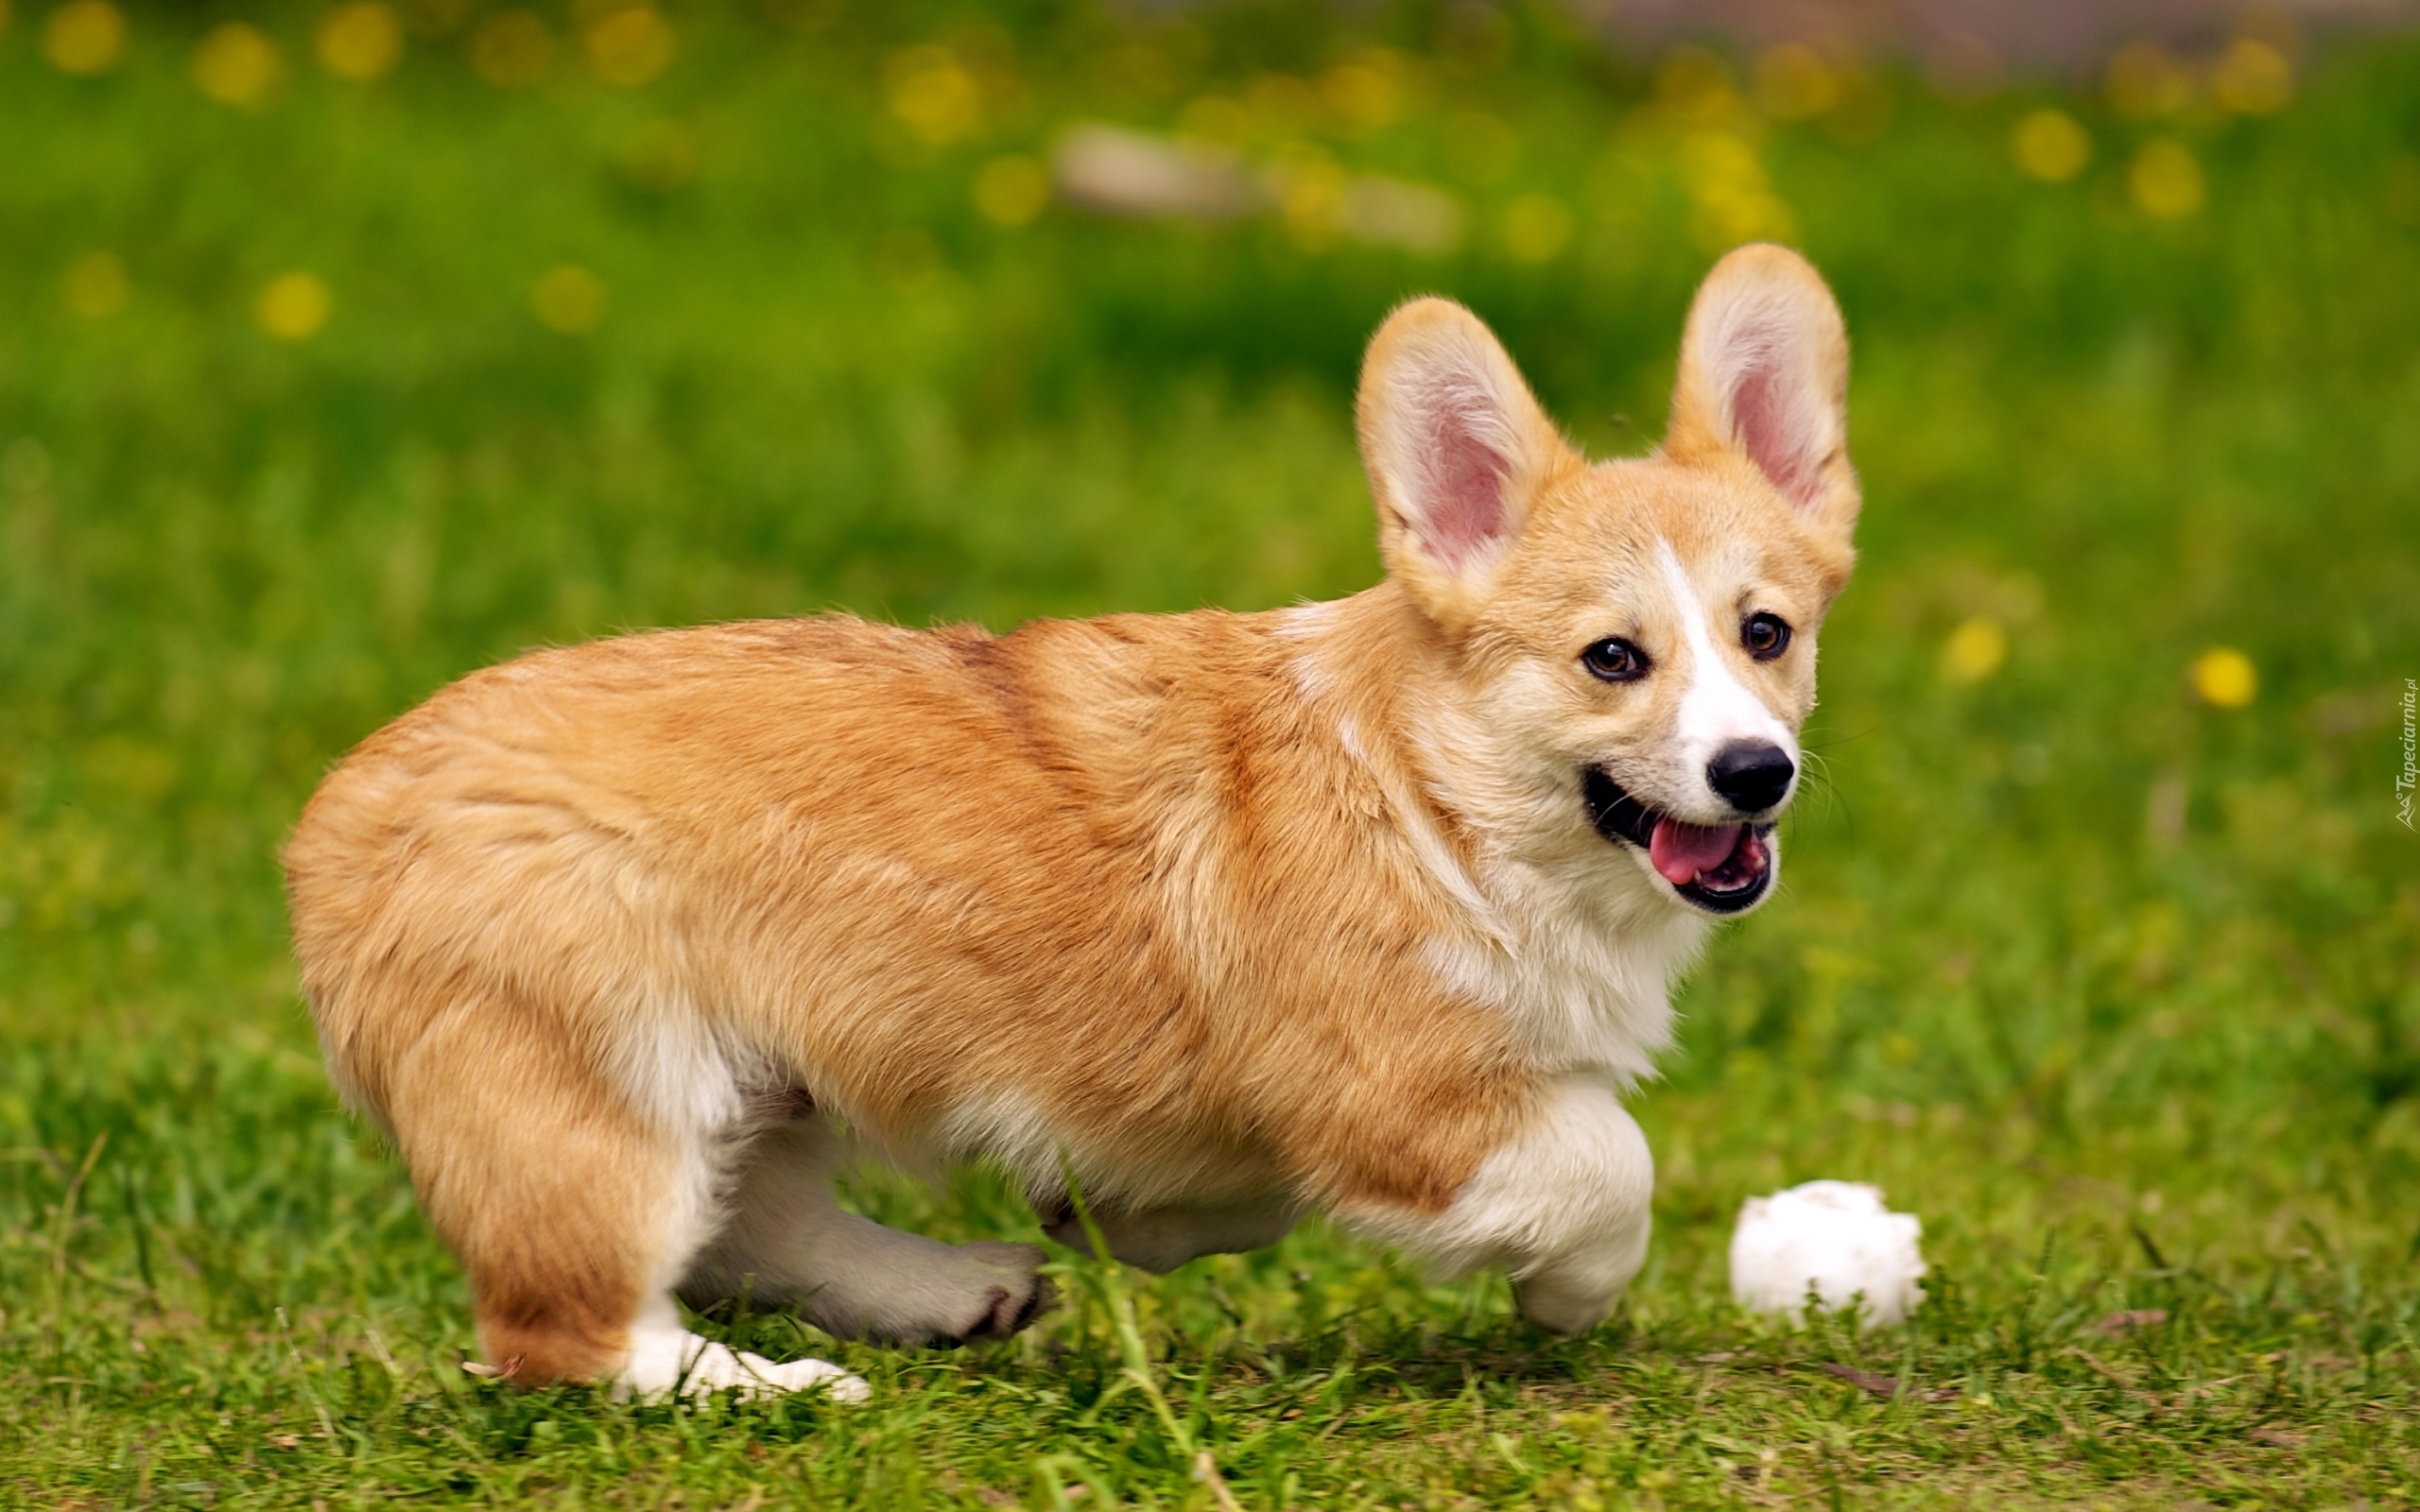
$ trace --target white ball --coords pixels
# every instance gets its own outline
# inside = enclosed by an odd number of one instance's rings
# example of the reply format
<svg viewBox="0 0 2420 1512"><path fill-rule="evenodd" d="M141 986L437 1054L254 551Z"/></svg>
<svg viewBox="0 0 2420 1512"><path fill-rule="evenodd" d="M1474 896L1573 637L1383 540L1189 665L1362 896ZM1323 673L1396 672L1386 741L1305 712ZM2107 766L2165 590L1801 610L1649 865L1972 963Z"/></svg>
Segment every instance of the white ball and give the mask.
<svg viewBox="0 0 2420 1512"><path fill-rule="evenodd" d="M1923 1298L1919 1280L1927 1271L1917 1246L1922 1225L1915 1216L1887 1211L1881 1192L1869 1184L1820 1179L1744 1203L1730 1249L1732 1296L1754 1313L1797 1314L1806 1304L1811 1282L1825 1311L1845 1308L1861 1291L1865 1318L1876 1324L1899 1323Z"/></svg>

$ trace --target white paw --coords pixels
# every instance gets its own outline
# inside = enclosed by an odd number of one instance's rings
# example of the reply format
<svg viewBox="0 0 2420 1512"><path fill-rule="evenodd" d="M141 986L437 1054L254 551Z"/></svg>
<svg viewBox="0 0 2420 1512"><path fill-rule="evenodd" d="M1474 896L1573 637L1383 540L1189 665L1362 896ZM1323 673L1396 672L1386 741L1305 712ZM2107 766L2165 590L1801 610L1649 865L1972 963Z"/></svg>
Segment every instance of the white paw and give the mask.
<svg viewBox="0 0 2420 1512"><path fill-rule="evenodd" d="M683 1388L685 1395L700 1396L735 1388L747 1398L769 1397L821 1385L836 1400L863 1401L871 1395L868 1383L833 1364L810 1358L777 1364L755 1354L732 1350L719 1345L709 1345L691 1366Z"/></svg>
<svg viewBox="0 0 2420 1512"><path fill-rule="evenodd" d="M748 1399L762 1398L820 1386L836 1401L864 1401L871 1395L868 1383L835 1365L812 1358L778 1364L754 1354L734 1350L682 1330L653 1330L634 1333L631 1352L614 1389L617 1399L662 1400L677 1390L693 1398L733 1388Z"/></svg>

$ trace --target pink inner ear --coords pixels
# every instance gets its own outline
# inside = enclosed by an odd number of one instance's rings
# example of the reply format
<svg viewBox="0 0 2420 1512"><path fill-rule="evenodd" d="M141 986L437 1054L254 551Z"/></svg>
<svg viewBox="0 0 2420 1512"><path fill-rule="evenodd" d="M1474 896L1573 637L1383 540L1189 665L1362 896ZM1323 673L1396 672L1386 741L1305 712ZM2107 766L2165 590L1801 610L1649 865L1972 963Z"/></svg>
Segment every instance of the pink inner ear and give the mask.
<svg viewBox="0 0 2420 1512"><path fill-rule="evenodd" d="M1799 434L1807 417L1789 403L1776 353L1762 351L1747 364L1736 382L1731 405L1735 433L1742 449L1784 495L1801 507L1812 506L1818 496L1821 481L1810 436Z"/></svg>
<svg viewBox="0 0 2420 1512"><path fill-rule="evenodd" d="M1430 413L1432 430L1426 505L1417 531L1429 553L1450 571L1458 573L1504 532L1503 485L1511 471L1510 461L1482 439L1476 414L1449 398Z"/></svg>

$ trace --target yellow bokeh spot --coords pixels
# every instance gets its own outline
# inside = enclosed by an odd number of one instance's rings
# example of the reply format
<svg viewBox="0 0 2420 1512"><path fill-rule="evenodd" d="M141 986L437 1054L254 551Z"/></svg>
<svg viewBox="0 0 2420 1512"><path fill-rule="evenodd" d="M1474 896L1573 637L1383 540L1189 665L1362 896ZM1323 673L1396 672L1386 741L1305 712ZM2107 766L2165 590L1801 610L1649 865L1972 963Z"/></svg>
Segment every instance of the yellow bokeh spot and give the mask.
<svg viewBox="0 0 2420 1512"><path fill-rule="evenodd" d="M566 264L550 268L538 279L531 293L532 311L543 325L563 335L581 335L595 330L603 320L607 305L607 292L599 277L584 266Z"/></svg>
<svg viewBox="0 0 2420 1512"><path fill-rule="evenodd" d="M277 45L259 29L240 22L229 22L212 28L197 45L190 63L191 77L203 94L219 103L240 109L253 109L265 104L284 77L284 62Z"/></svg>
<svg viewBox="0 0 2420 1512"><path fill-rule="evenodd" d="M1767 177L1752 147L1740 138L1725 132L1699 132L1683 141L1680 151L1681 167L1689 191L1697 197L1761 191L1768 186Z"/></svg>
<svg viewBox="0 0 2420 1512"><path fill-rule="evenodd" d="M974 185L975 205L987 219L1003 226L1022 226L1035 219L1046 207L1049 197L1049 182L1042 165L1030 157L1012 155L994 159L980 171Z"/></svg>
<svg viewBox="0 0 2420 1512"><path fill-rule="evenodd" d="M1287 137L1315 130L1322 107L1317 89L1304 80L1285 74L1266 73L1253 77L1245 90L1245 103L1260 135Z"/></svg>
<svg viewBox="0 0 2420 1512"><path fill-rule="evenodd" d="M2249 705L2256 697L2258 682L2257 670L2250 658L2233 647L2218 646L2205 650L2190 663L2189 676L2196 694L2205 702L2218 708L2234 709Z"/></svg>
<svg viewBox="0 0 2420 1512"><path fill-rule="evenodd" d="M2292 68L2284 52L2266 42L2245 37L2233 43L2213 66L2210 77L2211 94L2223 108L2242 114L2265 114L2283 109L2292 95Z"/></svg>
<svg viewBox="0 0 2420 1512"><path fill-rule="evenodd" d="M305 341L322 329L332 313L333 300L326 283L308 271L289 271L272 280L262 291L255 303L254 314L258 325L267 334L281 341Z"/></svg>
<svg viewBox="0 0 2420 1512"><path fill-rule="evenodd" d="M377 0L354 0L329 12L316 35L316 55L326 71L350 81L366 82L384 77L399 63L405 44L402 19L393 8Z"/></svg>
<svg viewBox="0 0 2420 1512"><path fill-rule="evenodd" d="M700 165L701 146L697 130L685 123L675 119L661 119L639 127L625 141L620 159L624 170L638 186L662 195L676 192L695 178Z"/></svg>
<svg viewBox="0 0 2420 1512"><path fill-rule="evenodd" d="M110 250L94 250L78 257L69 266L61 282L61 300L69 313L84 319L100 319L115 313L128 303L131 293L130 278L122 258Z"/></svg>
<svg viewBox="0 0 2420 1512"><path fill-rule="evenodd" d="M2030 112L2019 121L2012 136L2012 153L2018 167L2026 176L2046 182L2063 182L2073 179L2088 165L2094 147L2090 137L2083 126L2066 112L2046 108Z"/></svg>
<svg viewBox="0 0 2420 1512"><path fill-rule="evenodd" d="M1253 124L1250 112L1237 101L1222 95L1204 95L1190 101L1178 115L1177 135L1230 146L1239 145L1251 135Z"/></svg>
<svg viewBox="0 0 2420 1512"><path fill-rule="evenodd" d="M2200 209L2205 196L2205 183L2199 162L2185 145L2166 137L2147 142L2136 154L2129 171L2129 186L2135 204L2146 214L2160 218L2179 218Z"/></svg>
<svg viewBox="0 0 2420 1512"><path fill-rule="evenodd" d="M1290 238L1299 246L1314 249L1327 246L1340 230L1349 181L1347 174L1327 155L1309 144L1294 143L1280 151L1271 163L1270 176Z"/></svg>
<svg viewBox="0 0 2420 1512"><path fill-rule="evenodd" d="M123 13L107 0L73 0L51 14L43 33L43 52L54 67L72 75L89 77L108 72L122 59L128 40L128 26Z"/></svg>
<svg viewBox="0 0 2420 1512"><path fill-rule="evenodd" d="M1517 197L1507 209L1502 226L1505 248L1516 261L1530 264L1544 264L1562 254L1571 243L1577 226L1569 207L1552 196L1532 193Z"/></svg>
<svg viewBox="0 0 2420 1512"><path fill-rule="evenodd" d="M677 37L669 23L651 6L639 5L608 11L585 31L583 43L590 67L600 80L616 87L636 88L653 81L670 66L678 51Z"/></svg>
<svg viewBox="0 0 2420 1512"><path fill-rule="evenodd" d="M1680 120L1707 124L1729 120L1738 112L1741 102L1734 87L1731 67L1720 55L1695 44L1684 44L1669 51L1657 69L1655 87L1656 104Z"/></svg>
<svg viewBox="0 0 2420 1512"><path fill-rule="evenodd" d="M1841 97L1841 78L1812 48L1793 43L1772 46L1756 57L1752 87L1757 106L1777 120L1803 120L1828 111Z"/></svg>
<svg viewBox="0 0 2420 1512"><path fill-rule="evenodd" d="M1379 129L1393 121L1401 112L1404 93L1392 70L1372 61L1340 64L1327 71L1320 80L1320 92L1329 110L1349 131L1365 132Z"/></svg>
<svg viewBox="0 0 2420 1512"><path fill-rule="evenodd" d="M937 146L973 133L979 124L982 100L978 83L946 48L920 45L907 50L891 60L888 72L888 102L892 112L917 138Z"/></svg>
<svg viewBox="0 0 2420 1512"><path fill-rule="evenodd" d="M2006 659L2009 644L2006 629L1996 618L1978 615L1960 624L1945 642L1940 657L1943 675L1954 683L1970 684L1980 682L1997 671Z"/></svg>
<svg viewBox="0 0 2420 1512"><path fill-rule="evenodd" d="M1790 241L1796 234L1796 222L1788 205L1769 191L1703 198L1692 210L1689 225L1694 241L1708 253L1720 253L1751 241Z"/></svg>
<svg viewBox="0 0 2420 1512"><path fill-rule="evenodd" d="M1795 222L1789 209L1772 190L1765 170L1748 143L1725 130L1695 132L1682 142L1679 154L1682 176L1694 204L1690 220L1692 234L1703 251L1720 252L1746 242L1763 239L1789 240L1795 232Z"/></svg>
<svg viewBox="0 0 2420 1512"><path fill-rule="evenodd" d="M469 19L473 9L473 0L394 0L408 34L424 39L433 40L453 34Z"/></svg>
<svg viewBox="0 0 2420 1512"><path fill-rule="evenodd" d="M473 69L484 81L500 88L527 88L542 83L552 71L555 50L554 37L542 17L529 9L512 9L493 12L482 19L469 40L469 57Z"/></svg>
<svg viewBox="0 0 2420 1512"><path fill-rule="evenodd" d="M2191 105L2194 94L2193 71L2155 43L2140 42L2122 47L2111 57L2106 75L2106 88L2112 106L2121 114L2137 118L2178 114Z"/></svg>

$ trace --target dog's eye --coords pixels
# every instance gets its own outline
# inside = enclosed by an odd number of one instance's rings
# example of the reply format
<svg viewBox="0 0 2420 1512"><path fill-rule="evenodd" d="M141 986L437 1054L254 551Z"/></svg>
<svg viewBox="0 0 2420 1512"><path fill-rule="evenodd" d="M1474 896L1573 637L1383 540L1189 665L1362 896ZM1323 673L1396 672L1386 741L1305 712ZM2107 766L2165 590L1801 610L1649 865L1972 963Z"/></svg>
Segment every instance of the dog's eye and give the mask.
<svg viewBox="0 0 2420 1512"><path fill-rule="evenodd" d="M1741 637L1743 647L1757 661L1770 661L1781 655L1789 646L1792 632L1789 623L1769 612L1759 612L1749 617L1743 624Z"/></svg>
<svg viewBox="0 0 2420 1512"><path fill-rule="evenodd" d="M1610 638L1590 645L1582 652L1581 660L1587 670L1601 680L1616 683L1634 681L1646 676L1651 666L1644 653L1633 644L1621 638Z"/></svg>

